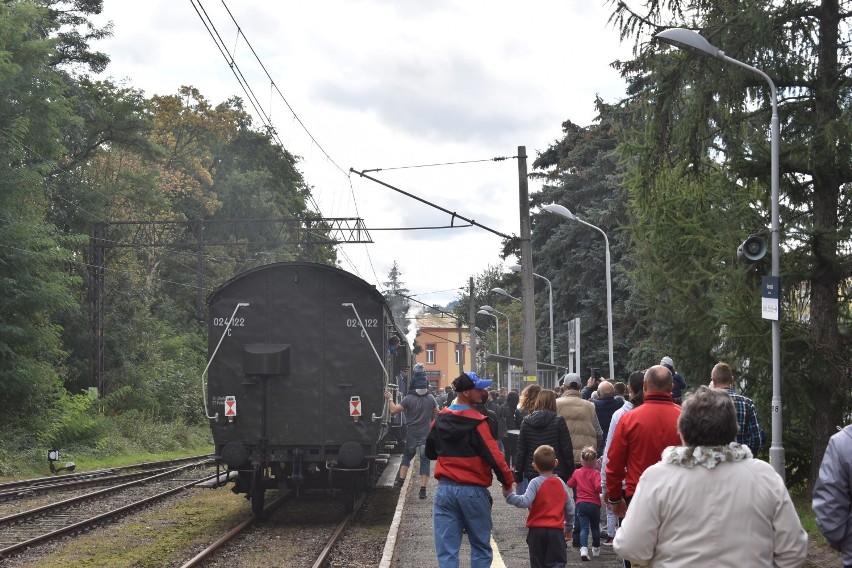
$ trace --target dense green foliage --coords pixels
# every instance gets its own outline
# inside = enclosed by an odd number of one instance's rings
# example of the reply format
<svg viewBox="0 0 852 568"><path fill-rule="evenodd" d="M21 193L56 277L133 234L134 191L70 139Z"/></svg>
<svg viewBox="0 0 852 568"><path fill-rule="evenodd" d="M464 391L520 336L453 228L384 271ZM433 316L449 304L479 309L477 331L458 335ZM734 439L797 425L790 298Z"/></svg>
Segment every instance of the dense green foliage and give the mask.
<svg viewBox="0 0 852 568"><path fill-rule="evenodd" d="M7 410L0 419L8 448L17 434L29 432L18 451L43 446L107 448L123 439L116 431L143 436L146 423L180 431L200 421L199 373L204 368L205 330L199 320L204 296L239 271L272 261L296 259L334 262L334 248L322 242L324 227L306 207L311 192L298 170L296 158L277 145L268 133L255 129L239 98L213 105L196 89L184 86L175 94L146 97L139 90L91 79L88 73L103 71L109 57L90 50L87 43L110 32L93 28L87 18L102 11L102 0L0 2L0 154L0 242L0 401ZM94 304L95 249L90 238L97 223L102 223L104 364L103 384L93 385L91 316ZM306 242L301 228L313 218L315 243ZM102 387L103 398L92 398L88 387Z"/></svg>
<svg viewBox="0 0 852 568"><path fill-rule="evenodd" d="M797 479L813 479L829 435L849 418L852 357L848 316L852 222L848 188L852 178L852 121L848 120L852 81L847 73L850 62L850 3L833 0L793 2L661 2L647 1L641 14L620 3L614 14L623 34L641 43L661 28L681 26L696 29L733 59L749 63L768 74L777 86L781 132L780 189L782 305L782 360L784 437L793 442L787 469ZM677 302L690 326L666 333L703 370L715 359L728 359L738 367L749 392L761 400L764 420L769 425L767 406L771 391L771 365L768 322L759 320L758 277L769 272L768 259L755 267L738 266L731 251L749 234L770 226L770 101L768 84L755 73L730 64L651 43L620 69L630 85L627 105L633 113L635 126L625 137L630 152L626 179L637 229L657 226L676 210L684 249L695 259L657 264L656 270L635 280L645 283L678 266L685 270L688 289L681 288ZM641 255L656 250L653 231L634 232ZM679 208L660 210L658 198L674 199ZM692 336L704 337L697 345L690 345Z"/></svg>
<svg viewBox="0 0 852 568"><path fill-rule="evenodd" d="M737 261L736 247L752 233L770 237L770 102L768 85L759 75L729 63L669 48L650 37L668 27L694 28L728 55L765 71L777 84L781 130L780 189L782 308L782 435L790 484L812 481L829 436L852 417L852 200L852 140L850 58L850 1L800 2L651 0L613 3L613 21L626 41L635 41L634 58L615 63L629 85L625 99L612 103L597 101L599 117L587 128L565 121L562 138L538 154L532 174L543 180L543 192L531 195L531 205L560 204L609 235L612 263L616 379L659 362L663 355L672 356L691 387L707 383L714 362L724 360L733 365L740 390L757 401L763 426L771 433L772 357L770 322L761 319L760 278L770 273L770 257L749 266ZM607 367L606 310L603 237L595 230L544 211L532 215L534 270L553 281L557 361L567 364L567 322L578 315L582 322L583 363ZM487 291L497 285L518 294L518 275L483 273L482 302L501 300ZM546 355L547 310L536 307L539 359ZM537 306L548 291L536 280ZM518 253L517 243L508 242L503 254Z"/></svg>
<svg viewBox="0 0 852 568"><path fill-rule="evenodd" d="M544 191L533 197L533 204L560 203L609 234L613 255L614 321L617 367L622 372L655 364L664 353L672 356L692 387L707 382L712 364L722 359L734 365L742 390L758 402L764 428L771 430L770 402L772 389L770 323L760 318L760 277L770 272L770 255L750 267L737 261L735 248L751 233L770 234L770 109L768 84L751 71L692 53L667 48L649 36L671 26L696 29L730 57L753 64L776 80L781 128L781 222L783 438L792 483L812 479L829 436L851 416L850 285L852 279L849 184L852 179L852 125L850 118L849 2L690 2L649 0L645 2L614 3L613 20L625 38L636 42L635 58L617 64L628 84L627 98L611 106L600 103L598 123L585 129L566 121L563 139L542 153L534 165L546 179ZM580 314L584 321L601 322L603 303L601 235L543 212L533 218L535 267L558 283L559 330L570 315ZM605 326L584 324L583 343L602 361Z"/></svg>
<svg viewBox="0 0 852 568"><path fill-rule="evenodd" d="M626 252L630 237L624 229L628 222L625 197L616 174L616 156L617 136L621 126L617 109L606 106L600 99L597 103L600 119L596 125L585 128L568 121L562 125L564 137L539 155L533 166L543 181L543 191L532 196L532 205L539 206L555 203L563 205L586 222L598 227L608 236L612 269L612 297L615 379L624 380L634 368L628 358L629 344L635 326L627 314ZM607 307L606 288L606 242L598 231L549 212L542 212L533 217L533 245L535 270L553 282L557 361L568 361L568 321L578 317L581 321L581 354L588 367L599 367L608 375ZM663 355L652 351L650 357Z"/></svg>

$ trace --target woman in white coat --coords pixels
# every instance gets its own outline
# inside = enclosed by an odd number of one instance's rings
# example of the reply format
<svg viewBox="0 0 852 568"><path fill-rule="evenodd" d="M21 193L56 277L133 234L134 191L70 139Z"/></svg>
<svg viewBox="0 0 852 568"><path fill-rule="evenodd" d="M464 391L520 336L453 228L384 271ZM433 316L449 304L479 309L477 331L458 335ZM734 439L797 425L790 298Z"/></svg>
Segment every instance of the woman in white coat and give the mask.
<svg viewBox="0 0 852 568"><path fill-rule="evenodd" d="M678 422L678 429L684 445L665 449L660 462L648 468L641 477L621 527L616 533L613 547L619 556L631 562L634 568L641 566L667 567L724 566L773 567L801 567L807 556L807 537L782 479L768 463L754 458L747 446L734 442L737 431L736 411L728 395L723 391L702 386L683 403L683 410Z"/></svg>

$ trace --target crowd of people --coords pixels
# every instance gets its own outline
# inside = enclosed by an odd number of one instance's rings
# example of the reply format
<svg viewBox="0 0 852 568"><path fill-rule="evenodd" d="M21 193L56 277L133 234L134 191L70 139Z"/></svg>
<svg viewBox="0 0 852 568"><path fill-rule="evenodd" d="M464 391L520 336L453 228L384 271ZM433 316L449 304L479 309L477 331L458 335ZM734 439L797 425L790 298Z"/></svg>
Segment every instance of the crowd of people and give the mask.
<svg viewBox="0 0 852 568"><path fill-rule="evenodd" d="M631 373L623 384L592 376L584 382L577 373L566 373L557 389L545 389L533 383L520 392L490 389L492 382L471 372L462 374L443 392L424 401L423 383L412 383L413 390L390 412L412 412L406 423L418 425L407 442L399 479L404 479L412 457L420 446L421 499L425 494L432 460L438 485L433 501L433 530L439 567L457 567L463 534L470 540L471 568L491 566L491 499L489 488L496 477L507 503L529 510L526 524L531 567L565 566L570 548L584 561L598 557L602 546L612 546L626 566L803 566L807 553L807 537L783 481L768 463L755 457L767 440L753 402L733 389L736 382L731 367L722 361L711 369L709 383L690 390L668 355L657 365ZM832 546L843 551L844 568L852 568L852 509L849 504L852 479L852 429L851 425L831 439L814 493L814 509L818 525Z"/></svg>

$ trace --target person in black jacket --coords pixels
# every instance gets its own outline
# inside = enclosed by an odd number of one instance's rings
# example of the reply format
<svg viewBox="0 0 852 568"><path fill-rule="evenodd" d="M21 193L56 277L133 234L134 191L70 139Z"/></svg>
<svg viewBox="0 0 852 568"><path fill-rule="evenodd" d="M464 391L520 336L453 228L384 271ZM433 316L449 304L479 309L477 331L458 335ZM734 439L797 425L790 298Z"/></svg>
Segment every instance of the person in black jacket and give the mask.
<svg viewBox="0 0 852 568"><path fill-rule="evenodd" d="M613 384L608 381L602 381L597 391L598 397L590 400L595 406L595 410L598 422L603 432L608 433L612 417L615 411L622 407L625 399L615 396L615 390ZM599 440L597 448L598 455L603 455L606 434Z"/></svg>
<svg viewBox="0 0 852 568"><path fill-rule="evenodd" d="M498 443L498 448L500 439L498 436L499 430L498 416L494 411L490 409L485 401L483 401L478 404L474 404L473 407L474 408L487 418L488 423L492 436Z"/></svg>
<svg viewBox="0 0 852 568"><path fill-rule="evenodd" d="M503 431L504 435L502 439L504 454L509 465L513 468L515 455L517 448L519 423L516 419L516 414L518 406L519 394L513 390L507 394L506 401L500 408L500 412L498 416L498 424L504 426Z"/></svg>
<svg viewBox="0 0 852 568"><path fill-rule="evenodd" d="M529 481L539 474L533 466L533 453L541 445L550 445L555 449L559 464L555 472L563 481L567 481L573 473L574 469L573 449L566 421L556 413L556 395L554 391L546 389L539 392L531 413L524 419L520 426L520 433L514 463L514 471L515 479L518 483L518 493L523 494Z"/></svg>

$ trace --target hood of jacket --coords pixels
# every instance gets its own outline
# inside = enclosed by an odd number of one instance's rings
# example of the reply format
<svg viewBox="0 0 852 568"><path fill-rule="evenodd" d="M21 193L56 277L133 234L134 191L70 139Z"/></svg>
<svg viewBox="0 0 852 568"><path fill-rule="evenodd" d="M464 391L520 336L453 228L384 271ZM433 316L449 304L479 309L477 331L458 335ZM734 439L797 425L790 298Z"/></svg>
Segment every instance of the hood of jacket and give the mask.
<svg viewBox="0 0 852 568"><path fill-rule="evenodd" d="M443 440L452 441L468 440L471 433L478 425L482 421L487 419L480 412L473 408L469 408L455 411L445 408L440 412L441 420L435 420L432 427L438 432L436 432Z"/></svg>

